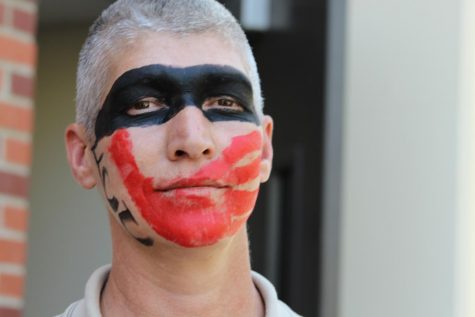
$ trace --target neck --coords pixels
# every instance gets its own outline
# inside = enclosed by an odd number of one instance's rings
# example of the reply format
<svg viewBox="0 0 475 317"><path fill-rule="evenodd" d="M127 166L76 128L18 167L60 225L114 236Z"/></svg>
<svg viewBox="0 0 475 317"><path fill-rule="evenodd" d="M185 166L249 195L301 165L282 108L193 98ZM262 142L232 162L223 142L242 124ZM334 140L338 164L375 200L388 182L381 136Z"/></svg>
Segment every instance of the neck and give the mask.
<svg viewBox="0 0 475 317"><path fill-rule="evenodd" d="M113 252L112 268L101 301L101 310L104 316L192 316L264 316L263 305L259 294L252 281L249 256L247 232L244 227L234 236L211 246L199 248L184 248L161 240L152 247L142 246L128 236L112 220Z"/></svg>

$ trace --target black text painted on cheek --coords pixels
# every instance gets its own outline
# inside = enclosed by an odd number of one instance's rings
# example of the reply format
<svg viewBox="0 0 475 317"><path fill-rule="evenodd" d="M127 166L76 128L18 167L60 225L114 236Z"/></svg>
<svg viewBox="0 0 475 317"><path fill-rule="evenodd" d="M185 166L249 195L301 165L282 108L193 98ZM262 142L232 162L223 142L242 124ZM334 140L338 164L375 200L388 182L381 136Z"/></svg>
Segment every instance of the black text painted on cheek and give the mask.
<svg viewBox="0 0 475 317"><path fill-rule="evenodd" d="M168 66L157 64L130 70L119 77L113 85L98 115L95 128L96 142L105 136L111 135L116 129L128 127L158 125L167 122L186 106L197 106L210 121L241 121L259 124L259 120L254 107L252 87L250 82L244 74L238 70L229 66L209 65L199 65L182 68ZM128 114L128 110L144 98L155 98L162 101L166 106L151 112L135 115ZM203 103L211 98L216 98L223 96L230 97L239 103L241 111L236 111L218 107L217 108L203 109Z"/></svg>
<svg viewBox="0 0 475 317"><path fill-rule="evenodd" d="M151 246L154 244L154 240L149 237L140 237L140 235L135 233L134 230L138 225L136 220L127 206L125 201L121 201L115 196L109 193L108 180L109 174L107 169L105 166L101 165L104 157L104 152L98 157L96 153L97 150L96 145L92 150L97 167L100 172L102 185L103 185L104 193L109 205L115 216L119 216L118 217L122 225L129 234L140 243L146 246Z"/></svg>

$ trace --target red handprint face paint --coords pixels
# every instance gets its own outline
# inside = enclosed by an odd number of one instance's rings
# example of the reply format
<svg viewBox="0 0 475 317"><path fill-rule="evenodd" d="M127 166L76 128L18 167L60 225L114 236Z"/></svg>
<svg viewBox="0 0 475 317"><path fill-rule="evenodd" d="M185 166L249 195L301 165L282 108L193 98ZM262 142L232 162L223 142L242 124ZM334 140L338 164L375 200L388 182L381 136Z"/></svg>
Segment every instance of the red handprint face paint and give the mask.
<svg viewBox="0 0 475 317"><path fill-rule="evenodd" d="M156 233L168 240L186 247L196 247L210 245L237 232L247 220L255 204L259 188L259 177L261 157L262 137L258 131L232 138L231 143L222 152L220 156L202 167L192 175L184 178L178 178L156 183L153 176L146 176L140 171L132 153L133 147L127 129L118 129L112 136L109 152L132 199L142 216Z"/></svg>

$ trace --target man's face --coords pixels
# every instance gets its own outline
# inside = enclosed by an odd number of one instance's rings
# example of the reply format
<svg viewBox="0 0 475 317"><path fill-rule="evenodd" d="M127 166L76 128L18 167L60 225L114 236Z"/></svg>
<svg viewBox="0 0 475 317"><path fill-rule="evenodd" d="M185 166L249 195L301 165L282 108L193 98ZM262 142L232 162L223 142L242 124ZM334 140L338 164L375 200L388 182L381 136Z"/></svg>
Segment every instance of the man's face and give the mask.
<svg viewBox="0 0 475 317"><path fill-rule="evenodd" d="M236 233L245 223L254 207L260 183L268 178L272 150L270 143L272 124L270 118L259 119L254 106L252 88L241 55L217 35L205 34L177 38L169 34L148 34L123 53L113 57L111 74L101 110L98 114L95 133L96 141L92 151L98 170L97 177L112 213L125 230L144 245L153 245L160 237L186 247L195 247L213 244Z"/></svg>

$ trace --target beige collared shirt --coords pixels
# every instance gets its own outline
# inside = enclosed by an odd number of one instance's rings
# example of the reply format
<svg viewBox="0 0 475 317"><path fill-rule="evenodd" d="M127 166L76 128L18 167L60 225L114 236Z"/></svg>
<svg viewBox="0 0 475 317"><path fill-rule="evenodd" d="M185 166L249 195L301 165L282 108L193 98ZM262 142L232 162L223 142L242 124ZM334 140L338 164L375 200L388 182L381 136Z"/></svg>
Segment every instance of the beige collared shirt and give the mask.
<svg viewBox="0 0 475 317"><path fill-rule="evenodd" d="M106 265L99 268L91 275L86 285L84 298L71 304L64 313L56 316L57 317L102 317L100 310L100 293L110 270L110 265ZM278 299L276 291L273 285L264 277L256 272L252 272L253 281L260 293L264 301L265 307L265 317L299 317L299 315L294 312L284 303Z"/></svg>

